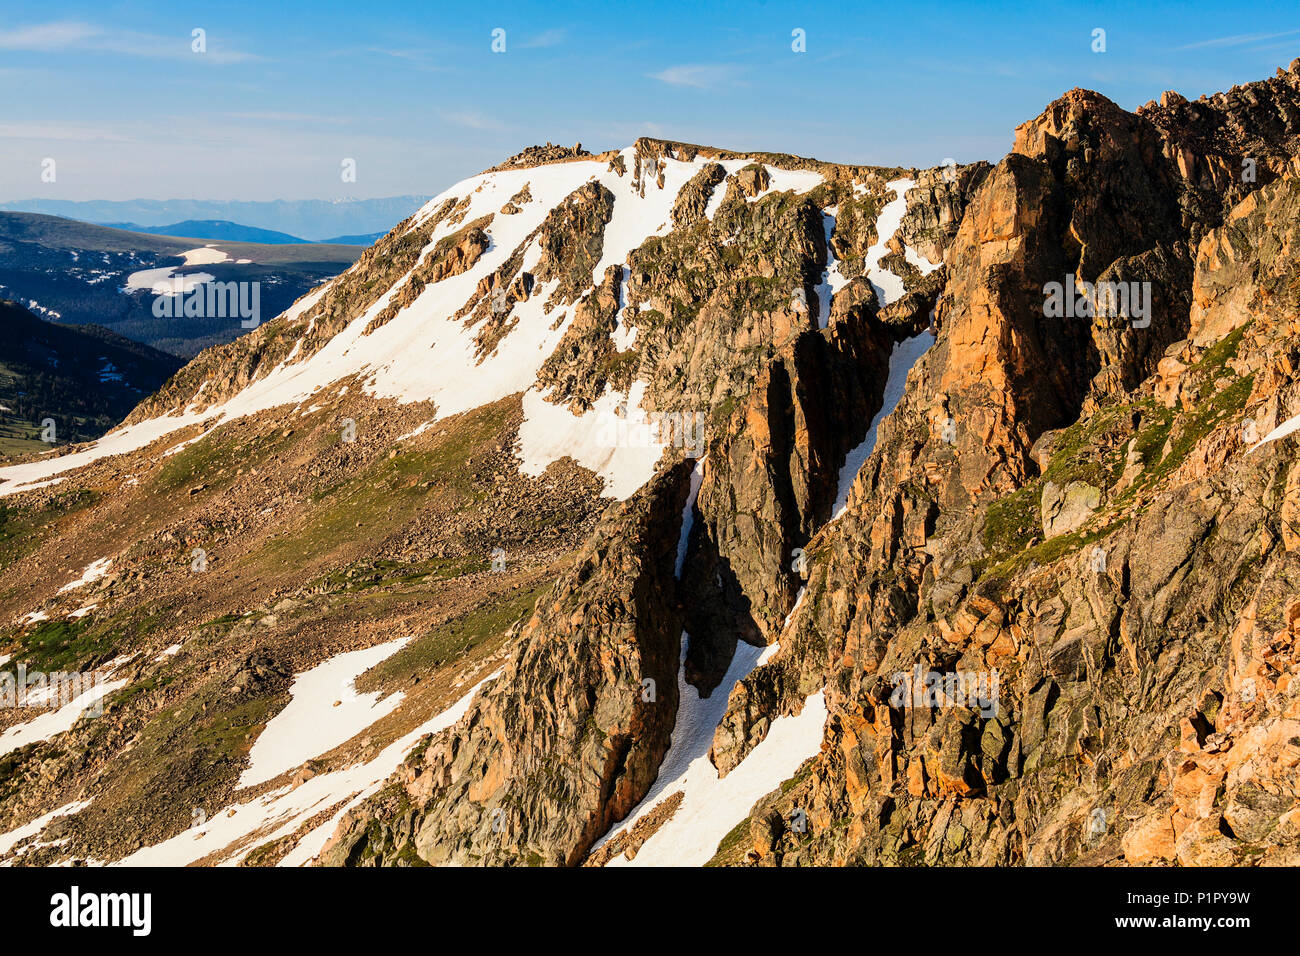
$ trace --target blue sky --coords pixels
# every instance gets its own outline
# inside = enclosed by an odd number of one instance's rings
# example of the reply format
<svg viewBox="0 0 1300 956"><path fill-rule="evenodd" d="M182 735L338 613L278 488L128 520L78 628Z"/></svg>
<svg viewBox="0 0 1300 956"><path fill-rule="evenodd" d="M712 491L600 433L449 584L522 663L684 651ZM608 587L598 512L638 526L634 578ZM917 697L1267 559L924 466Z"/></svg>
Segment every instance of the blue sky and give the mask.
<svg viewBox="0 0 1300 956"><path fill-rule="evenodd" d="M183 198L242 199L375 197L408 193L433 194L535 142L582 143L594 152L651 135L741 149L769 149L847 162L925 166L1003 156L1015 127L1071 86L1090 86L1130 109L1170 88L1194 97L1266 76L1300 54L1300 6L1295 3L882 3L556 2L534 4L278 0L192 4L181 2L63 2L47 6L0 0L0 199ZM344 158L356 160L356 182L340 180ZM55 159L56 182L41 182L41 163ZM490 50L495 28L505 29L506 52ZM205 30L206 53L191 51L194 29ZM1091 51L1096 28L1106 30L1106 53ZM794 29L805 31L806 53L792 52Z"/></svg>

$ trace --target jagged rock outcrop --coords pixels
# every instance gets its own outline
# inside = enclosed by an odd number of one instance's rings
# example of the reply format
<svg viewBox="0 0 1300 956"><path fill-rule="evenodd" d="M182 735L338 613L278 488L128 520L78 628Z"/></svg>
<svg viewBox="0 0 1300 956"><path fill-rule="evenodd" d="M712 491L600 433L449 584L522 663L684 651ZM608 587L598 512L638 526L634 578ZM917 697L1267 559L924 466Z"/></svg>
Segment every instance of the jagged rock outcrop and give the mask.
<svg viewBox="0 0 1300 956"><path fill-rule="evenodd" d="M571 147L565 147L547 142L544 146L540 145L530 146L489 170L489 172L521 168L528 168L550 163L587 157L593 155L582 148L582 144L578 143Z"/></svg>
<svg viewBox="0 0 1300 956"><path fill-rule="evenodd" d="M559 205L549 212L544 221L518 244L508 259L492 273L481 279L472 298L455 314L457 318L465 317L469 324L478 326L477 351L480 360L494 350L499 342L513 329L517 319L513 311L515 304L531 297L535 286L553 284L544 306L546 310L573 304L584 296L590 285L592 273L602 254L604 231L612 216L614 199L610 191L599 183L589 182L574 191ZM530 272L523 269L526 253L535 243L540 253Z"/></svg>
<svg viewBox="0 0 1300 956"><path fill-rule="evenodd" d="M683 463L661 475L602 522L551 593L540 600L503 672L478 696L464 720L408 759L402 778L403 793L351 812L320 857L325 864L385 862L385 846L400 855L409 841L419 859L432 863L573 864L582 859L594 841L644 797L667 749L677 706L676 672L680 650L681 621L675 599L674 562L690 467ZM404 810L393 815L395 798Z"/></svg>
<svg viewBox="0 0 1300 956"><path fill-rule="evenodd" d="M1247 457L1237 425L1247 407L1260 435L1292 412L1290 237L1294 182L1285 177L1221 216L1232 187L1188 175L1166 115L1129 114L1095 93L1072 91L1018 131L1016 150L999 164L921 173L899 236L945 268L923 278L894 243L886 263L905 278L908 299L881 310L869 290L855 291L884 189L862 195L831 180L815 200L838 207L831 248L848 279L823 332L794 318L786 331L762 332L769 352L711 437L679 594L692 640L685 676L705 693L714 690L738 641L782 644L779 654L731 688L710 756L723 776L742 763L776 720L822 689L831 713L821 754L752 812L749 846L729 862L798 863L1238 862L1292 859L1299 831L1290 822L1298 796L1282 770L1255 772L1260 759L1290 768L1292 624L1286 592L1295 571L1279 516L1300 513L1289 470L1266 456ZM701 173L679 213L695 261L723 266L703 273L670 238L649 243L631 259L626 304L616 300L617 275L607 275L570 357L628 321L674 380L652 378L651 397L700 395L701 370L717 371L719 330L745 309L717 278L729 263L721 237L808 236L795 256L741 254L780 285L801 279L808 294L828 257L809 202L759 195L768 187L757 162L726 180ZM883 423L842 516L830 521L838 470L858 425L876 409L892 344L917 332L933 306L937 340L912 371L900 405ZM1074 290L1106 282L1143 290L1127 310L1050 313L1053 282ZM658 315L680 317L693 302L712 308L708 360L662 362L685 339L681 327L665 337ZM655 177L677 146L645 144L634 175ZM1281 172L1292 147L1286 121L1262 134ZM715 188L728 190L711 224L699 212ZM783 824L796 808L809 818L807 833ZM763 225L774 211L804 224Z"/></svg>
<svg viewBox="0 0 1300 956"><path fill-rule="evenodd" d="M617 357L635 379L647 381L647 407L662 411L690 410L703 412L715 422L749 388L767 359L816 323L806 291L816 284L825 260L825 242L818 207L808 198L780 192L754 202L724 200L714 218L645 242L630 256L627 295L619 321L636 332L632 347Z"/></svg>
<svg viewBox="0 0 1300 956"><path fill-rule="evenodd" d="M1164 155L1176 165L1190 191L1184 199L1193 218L1201 219L1211 227L1217 225L1220 217L1257 187L1271 182L1292 166L1300 149L1300 67L1293 60L1288 70L1277 69L1277 76L1190 101L1171 90L1162 95L1160 102L1151 101L1138 109L1138 114L1153 123L1161 132Z"/></svg>
<svg viewBox="0 0 1300 956"><path fill-rule="evenodd" d="M697 686L712 688L730 661L737 639L761 646L774 641L802 583L802 553L814 533L829 519L838 488L839 469L848 451L861 440L863 426L880 407L879 385L885 377L893 336L871 313L861 310L822 333L808 332L769 364L743 407L727 422L725 432L713 442L696 504L699 524L690 544L683 578L692 610L687 623L692 639L687 675Z"/></svg>
<svg viewBox="0 0 1300 956"><path fill-rule="evenodd" d="M792 603L799 575L790 568L790 552L830 516L840 465L878 407L889 353L896 339L917 331L911 318L882 324L871 291L835 308L829 328L819 330L808 301L829 261L820 204L837 194L852 202L852 183L837 183L827 195L763 194L769 180L760 163L738 171L728 194L710 220L702 210L722 181L723 167L712 163L682 189L675 204L683 226L632 251L627 270L611 266L598 286L575 304L575 320L538 375L553 399L585 412L608 387L623 389L633 380L647 383L643 405L651 409L701 411L718 430L694 520L679 602L689 614L693 637L685 672L704 690L717 683L739 638L764 644ZM351 813L321 860L328 862L396 862L413 857L430 862L575 862L610 824L626 814L651 783L670 730L675 693L658 701L668 723L639 726L622 783L611 785L605 772L617 749L592 751L594 736L572 712L590 713L610 676L594 677L577 661L542 651L560 642L557 632L589 627L597 615L586 571L576 571L584 597L568 596L563 578L550 614L540 609L526 630L525 648L456 729L433 746L375 801ZM646 547L645 538L611 522L596 534L624 554ZM597 726L614 741L625 741L633 718L605 707ZM635 176L657 169L668 150L642 143ZM622 639L668 646L634 616ZM559 672L554 700L518 692ZM671 667L655 680L676 678L677 634L671 636ZM878 175L859 202L882 198L883 182ZM640 659L621 650L620 674ZM544 776L567 763L591 769ZM671 596L677 584L658 580L655 587ZM618 329L625 327L622 351L612 346ZM554 759L566 748L576 750L574 761ZM610 568L609 582L628 571ZM755 534L766 542L755 553Z"/></svg>
<svg viewBox="0 0 1300 956"><path fill-rule="evenodd" d="M557 349L543 364L539 374L539 381L551 388L551 400L564 403L577 412L586 412L609 386L626 393L631 386L634 370L625 353L620 353L614 343L613 336L618 326L622 266L611 266L606 272L603 282L574 306L574 319Z"/></svg>
<svg viewBox="0 0 1300 956"><path fill-rule="evenodd" d="M383 310L367 324L363 334L370 334L388 322L417 299L427 286L470 270L490 246L491 240L486 230L491 225L491 215L479 219L439 241L431 252L422 259Z"/></svg>
<svg viewBox="0 0 1300 956"><path fill-rule="evenodd" d="M707 206L715 188L726 179L726 170L719 163L709 163L686 184L679 193L672 208L672 220L674 228L678 229L692 226L704 219Z"/></svg>
<svg viewBox="0 0 1300 956"><path fill-rule="evenodd" d="M788 334L767 335L769 353L710 439L679 595L692 640L685 676L704 691L729 693L710 757L723 776L742 763L777 720L823 689L830 715L821 752L752 810L748 839L722 861L769 864L1294 863L1300 850L1300 793L1295 789L1299 602L1294 597L1300 492L1286 439L1251 445L1300 410L1294 235L1299 226L1290 74L1197 108L1173 97L1133 115L1091 92L1073 90L1017 131L1016 150L998 164L920 173L899 237L944 268L922 278L896 244L887 257L912 298L883 310L856 276L874 236L871 211L888 197L828 183L816 200L839 205L831 247L847 278L825 331L792 321ZM656 333L640 316L719 296L669 243L645 247L632 262L627 303L616 303L611 274L591 336L611 331L611 305L638 326L638 348ZM937 339L912 370L899 406L882 423L844 514L831 521L836 476L854 426L877 408L891 346L917 331L933 306ZM721 184L715 172L680 210L705 263L712 233L743 236L764 204L795 211L799 202L747 201L767 188L757 163ZM777 655L731 688L715 688L738 641L781 644ZM807 235L811 252L772 264L782 283L801 273L809 291L826 254L810 215L807 224L778 232ZM1141 290L1125 310L1088 309L1076 293L1100 282ZM1269 175L1244 184L1223 175L1248 150L1258 152ZM675 145L647 146L635 174L655 176ZM714 188L728 189L711 227L697 213ZM1076 290L1069 314L1052 314L1053 284ZM1215 143L1218 159L1186 161L1188 143ZM654 401L678 388L655 382ZM808 827L786 825L797 810Z"/></svg>
<svg viewBox="0 0 1300 956"><path fill-rule="evenodd" d="M914 187L915 193L902 220L900 232L907 243L932 262L941 262L950 243L956 233L971 197L992 168L985 161L967 165L953 165L920 172Z"/></svg>
<svg viewBox="0 0 1300 956"><path fill-rule="evenodd" d="M824 683L831 711L825 747L793 787L755 808L748 860L761 863L1214 863L1295 862L1300 844L1295 783L1278 778L1298 757L1281 739L1293 729L1291 599L1295 570L1282 515L1292 512L1289 456L1275 442L1249 454L1242 421L1260 436L1295 412L1293 246L1297 226L1292 178L1264 189L1231 210L1223 227L1186 222L1186 184L1168 164L1159 136L1089 94L1071 94L1022 131L1014 154L992 171L973 199L950 253L938 342L918 365L900 409L886 422L845 517L811 541L809 592L782 636L782 654L738 685L714 743L733 762L782 714ZM1145 257L1143 276L1165 292L1144 342L1115 341L1094 349L1076 332L1034 326L1039 281L1054 268L1117 270ZM938 674L938 702L917 705L908 680ZM796 807L810 819L807 835L774 824ZM958 425L948 439L931 426L939 416ZM1146 254L1134 251L1146 236L1159 244ZM1194 262L1188 247L1196 234L1204 235ZM1272 616L1257 622L1261 601Z"/></svg>

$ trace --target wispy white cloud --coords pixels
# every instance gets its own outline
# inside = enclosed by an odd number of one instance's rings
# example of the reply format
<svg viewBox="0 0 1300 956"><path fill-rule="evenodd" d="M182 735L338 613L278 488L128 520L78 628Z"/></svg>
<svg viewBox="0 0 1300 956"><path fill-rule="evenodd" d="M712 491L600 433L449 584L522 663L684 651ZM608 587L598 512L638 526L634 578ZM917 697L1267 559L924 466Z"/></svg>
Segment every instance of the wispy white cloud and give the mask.
<svg viewBox="0 0 1300 956"><path fill-rule="evenodd" d="M1175 48L1179 50L1187 50L1217 47L1233 47L1300 34L1300 29L1271 33L1237 34L1205 40Z"/></svg>
<svg viewBox="0 0 1300 956"><path fill-rule="evenodd" d="M19 139L53 141L91 142L96 141L127 142L131 138L116 131L100 127L78 124L36 122L0 124L0 139Z"/></svg>
<svg viewBox="0 0 1300 956"><path fill-rule="evenodd" d="M372 45L334 48L312 55L318 58L326 58L355 59L362 56L383 58L397 61L416 71L424 72L447 73L457 72L455 68L436 58L438 54L434 41L430 41L428 45L423 46L403 47Z"/></svg>
<svg viewBox="0 0 1300 956"><path fill-rule="evenodd" d="M657 73L649 74L651 78L670 85L703 89L711 89L734 82L740 72L738 67L730 64L709 64L686 64L669 67Z"/></svg>
<svg viewBox="0 0 1300 956"><path fill-rule="evenodd" d="M266 111L253 111L249 112L231 112L226 114L229 118L282 123L325 123L335 125L350 123L350 119L345 117L288 112Z"/></svg>
<svg viewBox="0 0 1300 956"><path fill-rule="evenodd" d="M201 55L191 48L193 38L189 33L173 35L156 35L124 30L108 29L80 21L53 21L0 31L0 50L20 52L102 52L134 57L162 59L191 59L213 64L226 64L262 59L252 54L226 49L215 38L207 37L207 48Z"/></svg>
<svg viewBox="0 0 1300 956"><path fill-rule="evenodd" d="M78 22L64 21L25 26L9 30L0 30L0 49L20 51L49 51L77 45L97 36L101 31L91 25Z"/></svg>
<svg viewBox="0 0 1300 956"><path fill-rule="evenodd" d="M505 126L495 119L475 111L439 111L440 118L445 122L472 129L484 131L499 131L504 130Z"/></svg>
<svg viewBox="0 0 1300 956"><path fill-rule="evenodd" d="M416 61L425 61L428 55L427 51L419 48L397 48L373 46L364 47L364 52L400 59ZM336 51L338 55L352 55L355 51L349 50Z"/></svg>
<svg viewBox="0 0 1300 956"><path fill-rule="evenodd" d="M541 48L555 46L564 42L567 37L567 30L560 28L547 30L522 42L520 46L524 48Z"/></svg>

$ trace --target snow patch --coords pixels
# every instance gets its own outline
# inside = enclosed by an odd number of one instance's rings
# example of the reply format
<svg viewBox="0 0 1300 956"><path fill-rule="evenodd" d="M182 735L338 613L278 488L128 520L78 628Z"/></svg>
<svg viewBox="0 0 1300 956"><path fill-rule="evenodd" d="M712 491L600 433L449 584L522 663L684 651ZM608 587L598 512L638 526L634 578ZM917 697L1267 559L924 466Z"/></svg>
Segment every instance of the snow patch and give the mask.
<svg viewBox="0 0 1300 956"><path fill-rule="evenodd" d="M428 421L423 423L414 429L398 437L396 441L400 442L408 439L416 437L422 434L436 423L433 421Z"/></svg>
<svg viewBox="0 0 1300 956"><path fill-rule="evenodd" d="M831 247L831 240L837 221L838 207L829 207L822 212L827 259L826 268L823 272L822 279L815 289L818 301L818 328L823 329L828 327L833 296L848 284L848 279L841 273L838 262Z"/></svg>
<svg viewBox="0 0 1300 956"><path fill-rule="evenodd" d="M688 549L689 539L694 523L694 508L702 482L703 477L704 457L695 462L690 478L689 490L682 514L681 528L678 545L675 566L675 578L680 579L683 571Z"/></svg>
<svg viewBox="0 0 1300 956"><path fill-rule="evenodd" d="M328 820L308 832L281 861L280 866L298 866L310 862L322 849L344 813L378 790L424 735L438 732L456 723L467 711L479 688L499 675L497 670L478 683L454 704L385 748L371 761L313 777L295 788L280 788L248 802L225 807L208 819L156 845L141 849L112 865L127 866L185 866L214 853L223 855L223 865L234 865L252 848L251 837L261 844L292 835L310 818L330 808L340 807Z"/></svg>
<svg viewBox="0 0 1300 956"><path fill-rule="evenodd" d="M185 266L191 266L224 262L229 260L228 254L223 251L209 246L194 249L181 253Z"/></svg>
<svg viewBox="0 0 1300 956"><path fill-rule="evenodd" d="M0 856L6 854L17 844L27 839L39 835L55 818L74 815L89 805L91 801L76 801L49 812L15 829L0 835Z"/></svg>
<svg viewBox="0 0 1300 956"><path fill-rule="evenodd" d="M35 742L44 741L71 729L86 709L92 707L109 694L126 686L127 680L97 681L86 691L56 710L45 713L29 721L12 726L0 735L0 757ZM36 693L28 694L28 701L37 704Z"/></svg>
<svg viewBox="0 0 1300 956"><path fill-rule="evenodd" d="M178 267L173 266L139 271L128 276L124 291L134 291L147 290L154 295L178 296L216 279L214 275L202 272L179 275L173 275Z"/></svg>
<svg viewBox="0 0 1300 956"><path fill-rule="evenodd" d="M619 289L619 299L620 307L615 319L615 328L609 337L616 351L621 352L627 351L633 348L638 331L635 326L629 326L624 324L622 317L627 307L628 300L627 289L630 278L630 269L629 265L622 265Z"/></svg>
<svg viewBox="0 0 1300 956"><path fill-rule="evenodd" d="M769 187L753 197L748 198L750 202L755 202L773 193L789 191L799 194L807 193L825 181L823 174L810 170L787 170L765 164L769 178ZM749 163L741 162L741 168Z"/></svg>
<svg viewBox="0 0 1300 956"><path fill-rule="evenodd" d="M902 296L905 292L903 279L881 266L879 260L889 252L887 245L899 228L906 211L906 191L915 184L912 180L904 178L887 183L887 189L896 192L896 198L886 204L879 214L876 222L877 242L867 250L865 257L867 277L874 289L882 307Z"/></svg>
<svg viewBox="0 0 1300 956"><path fill-rule="evenodd" d="M896 408L904 393L908 374L914 365L934 341L934 336L928 332L923 333L895 344L891 352L887 378L882 397L882 406L869 425L865 438L859 446L849 452L839 474L838 490L832 520L838 519L847 509L849 495L858 473L870 456L875 447L878 425Z"/></svg>
<svg viewBox="0 0 1300 956"><path fill-rule="evenodd" d="M85 568L79 578L61 587L58 593L62 593L79 588L98 580L106 575L113 561L108 558L102 558L93 562Z"/></svg>
<svg viewBox="0 0 1300 956"><path fill-rule="evenodd" d="M410 641L409 637L387 642L371 648L340 654L296 676L290 689L291 699L288 705L270 720L251 748L248 765L236 786L237 790L268 781L344 743L394 710L405 697L398 691L381 699L379 693L357 693L354 680L367 670L390 657Z"/></svg>
<svg viewBox="0 0 1300 956"><path fill-rule="evenodd" d="M935 271L941 267L942 263L933 263L923 256L916 250L910 246L904 244L904 256L906 261L918 269L923 275L927 275Z"/></svg>
<svg viewBox="0 0 1300 956"><path fill-rule="evenodd" d="M1300 429L1300 414L1277 426L1248 450L1248 454L1253 452L1258 448L1264 445L1288 436Z"/></svg>
<svg viewBox="0 0 1300 956"><path fill-rule="evenodd" d="M665 799L680 791L684 794L680 807L642 846L633 861L619 855L609 861L610 866L701 866L713 856L719 843L758 800L793 775L801 764L820 750L827 711L822 691L808 697L800 714L775 718L765 739L723 779L708 758L715 730L725 713L730 689L754 669L768 651L740 642L723 681L706 700L700 698L697 690L685 681L683 669L679 669L679 707L670 747L651 790L630 814L597 843L597 847L630 828ZM686 655L687 635L683 634L683 663Z"/></svg>
<svg viewBox="0 0 1300 956"><path fill-rule="evenodd" d="M665 444L660 443L641 404L646 390L646 382L634 382L626 395L610 387L585 414L575 416L566 406L550 403L538 389L529 389L523 396L524 419L518 433L521 474L539 477L552 462L568 457L605 479L602 495L625 501L652 476Z"/></svg>

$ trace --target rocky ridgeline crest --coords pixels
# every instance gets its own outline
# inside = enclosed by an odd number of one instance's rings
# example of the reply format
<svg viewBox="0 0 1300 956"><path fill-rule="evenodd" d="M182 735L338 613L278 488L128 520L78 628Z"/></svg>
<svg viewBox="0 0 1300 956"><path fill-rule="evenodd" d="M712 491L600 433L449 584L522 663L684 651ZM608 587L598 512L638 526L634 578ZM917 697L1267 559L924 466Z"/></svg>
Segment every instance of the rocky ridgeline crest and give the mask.
<svg viewBox="0 0 1300 956"><path fill-rule="evenodd" d="M1300 716L1288 679L1297 663L1288 600L1267 599L1296 573L1285 516L1292 500L1285 460L1244 455L1237 420L1254 408L1260 436L1296 410L1294 367L1281 358L1297 318L1288 249L1294 216L1297 84L1290 73L1213 100L1214 117L1172 102L1131 115L1093 92L1072 91L1017 131L1016 150L996 166L926 171L911 196L901 235L946 265L933 304L938 340L914 371L900 407L885 423L842 518L830 521L836 469L845 456L845 422L877 408L889 349L917 325L889 331L866 289L824 335L806 327L768 358L711 445L679 593L691 642L687 678L705 690L716 686L737 642L781 643L781 652L733 689L710 756L723 775L741 763L779 718L825 687L831 712L822 749L790 785L761 802L728 862L794 863L1240 862L1296 859L1294 755L1280 743ZM1148 282L1154 291L1148 329L1111 316L1046 321L1045 286L1078 275L1092 282ZM997 706L891 707L892 673L982 674ZM680 194L673 218L680 230L700 230L702 200L720 171L707 165ZM711 227L716 229L729 205L767 185L737 174ZM633 302L665 272L656 252L655 272L633 264ZM539 852L536 817L514 818L514 836ZM580 858L589 837L540 853L547 860ZM809 227L783 226L783 235L809 235L811 268L826 260ZM1221 153L1187 161L1188 142L1219 142ZM707 303L710 292L669 286L661 295ZM1266 173L1242 183L1242 161L1252 149ZM808 555L807 581L787 567L793 549ZM875 238L864 236L835 252L844 261ZM654 144L640 166L683 147ZM362 838L362 813L338 845ZM835 241L852 236L842 204ZM602 793L573 779L570 793ZM807 814L807 828L791 828L792 815Z"/></svg>
<svg viewBox="0 0 1300 956"><path fill-rule="evenodd" d="M1131 114L1093 91L1071 90L1016 130L1015 149L998 163L884 170L645 138L623 152L533 146L407 220L341 276L238 342L205 352L131 416L136 425L187 410L198 416L332 350L343 334L360 350L404 324L443 289L458 290L443 319L467 332L466 385L530 327L541 342L526 389L443 417L436 401L404 402L367 392L368 366L313 392L310 406L263 408L190 447L93 461L63 489L34 488L22 502L58 518L56 551L72 563L79 536L122 563L96 593L141 627L202 610L213 651L184 633L185 682L167 681L170 656L140 658L106 729L78 728L79 753L28 752L14 764L29 790L2 806L22 821L75 799L39 767L63 768L147 821L150 840L187 834L187 815L148 816L142 783L90 748L139 740L184 762L166 783L176 807L192 792L217 805L297 674L364 624L369 641L400 626L422 636L371 679L406 696L401 718L293 771L290 792L333 767L357 767L491 673L456 722L418 740L369 799L341 798L302 815L293 838L248 834L237 858L275 863L311 831L326 865L602 863L643 852L687 814L691 796L661 777L688 694L716 702L721 718L700 749L723 782L756 756L782 723L825 706L826 721L801 768L773 785L717 847L717 862L736 864L1294 863L1300 860L1299 652L1300 484L1287 424L1300 410L1296 233L1300 226L1300 67L1192 104L1171 93ZM614 393L616 415L701 416L704 447L668 446L638 490L611 504L575 446L537 473L520 472L530 395L594 429ZM1145 290L1143 319L1102 309L1052 313L1049 290L1109 284ZM71 849L33 852L116 858L133 848L90 813L70 819ZM173 586L175 553L212 549L212 584ZM630 203L654 204L643 240L610 258ZM110 660L120 636L97 627L66 653ZM660 801L610 844L595 846L663 783ZM53 558L25 555L0 584L16 588ZM251 574L273 594L262 607L235 606ZM735 682L723 678L753 646L763 661ZM146 544L123 541L144 520ZM492 553L491 568L455 562Z"/></svg>

